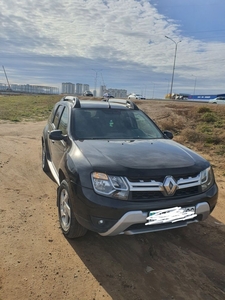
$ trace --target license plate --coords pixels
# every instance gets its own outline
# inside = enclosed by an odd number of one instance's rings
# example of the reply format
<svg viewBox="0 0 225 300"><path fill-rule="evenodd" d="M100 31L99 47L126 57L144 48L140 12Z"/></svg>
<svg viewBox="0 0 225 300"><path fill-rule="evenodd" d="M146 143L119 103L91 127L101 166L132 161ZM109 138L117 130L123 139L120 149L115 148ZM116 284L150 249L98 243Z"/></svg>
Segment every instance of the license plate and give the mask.
<svg viewBox="0 0 225 300"><path fill-rule="evenodd" d="M179 207L175 207L167 209L158 210L154 211L150 211L149 215L146 219L148 221L144 224L146 225L152 225L168 223L174 223L180 221L188 220L193 218L197 216L195 212L195 206L191 206L189 207L184 207L186 208Z"/></svg>

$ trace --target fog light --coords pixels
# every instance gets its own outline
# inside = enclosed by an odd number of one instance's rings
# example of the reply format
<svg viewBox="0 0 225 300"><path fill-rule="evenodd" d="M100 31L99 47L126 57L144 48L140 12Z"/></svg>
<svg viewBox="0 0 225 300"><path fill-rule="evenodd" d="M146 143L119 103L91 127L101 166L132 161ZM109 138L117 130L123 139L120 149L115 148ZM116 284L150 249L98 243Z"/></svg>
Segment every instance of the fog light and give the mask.
<svg viewBox="0 0 225 300"><path fill-rule="evenodd" d="M99 220L98 223L99 225L103 225L104 224L104 220Z"/></svg>

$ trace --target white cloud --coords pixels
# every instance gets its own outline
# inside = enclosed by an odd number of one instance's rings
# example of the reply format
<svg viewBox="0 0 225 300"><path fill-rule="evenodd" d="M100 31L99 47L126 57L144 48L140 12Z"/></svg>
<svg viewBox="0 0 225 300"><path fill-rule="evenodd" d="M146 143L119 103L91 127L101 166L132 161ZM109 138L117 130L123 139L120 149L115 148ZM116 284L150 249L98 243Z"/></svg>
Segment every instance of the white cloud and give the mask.
<svg viewBox="0 0 225 300"><path fill-rule="evenodd" d="M0 9L0 17L2 21L0 36L2 64L14 59L15 69L13 73L16 77L16 70L19 66L18 60L21 55L23 59L23 67L29 69L25 67L26 61L35 69L40 67L42 71L45 66L69 66L78 64L80 73L83 69L78 60L85 66L92 65L89 69L94 68L114 68L118 71L119 67L128 70L139 73L139 78L144 80L148 70L151 77L155 76L155 81L159 80L157 73L168 79L171 73L175 46L173 42L165 38L165 34L177 41L182 40L178 46L176 70L176 77L187 78L194 76L206 79L212 77L221 78L223 71L220 61L224 61L225 43L208 43L182 36L181 30L174 20L169 20L159 13L150 1L144 0L139 1L131 0L51 0L1 0ZM133 73L133 79L138 80ZM129 82L124 82L128 87ZM9 67L13 70L13 64Z"/></svg>

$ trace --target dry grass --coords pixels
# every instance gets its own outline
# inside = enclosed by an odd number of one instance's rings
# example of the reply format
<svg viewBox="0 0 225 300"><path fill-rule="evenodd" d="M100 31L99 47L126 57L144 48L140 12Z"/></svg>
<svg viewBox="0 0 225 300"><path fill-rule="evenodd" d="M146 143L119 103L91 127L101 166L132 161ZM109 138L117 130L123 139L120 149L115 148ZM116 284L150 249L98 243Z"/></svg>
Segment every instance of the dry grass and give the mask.
<svg viewBox="0 0 225 300"><path fill-rule="evenodd" d="M162 129L167 129L172 131L174 135L174 140L185 145L190 148L204 155L207 159L215 161L217 166L221 169L223 175L225 176L224 168L225 160L225 106L205 104L193 105L186 106L183 104L170 105L166 106L169 111L166 117L158 120L158 123Z"/></svg>
<svg viewBox="0 0 225 300"><path fill-rule="evenodd" d="M225 133L225 107L210 107L207 103L206 106L194 106L184 107L177 105L172 106L168 106L170 112L165 119L158 120L158 123L162 129L167 129L172 131L176 137L178 136L185 141L193 142L194 143L198 142L216 144L220 144L224 143Z"/></svg>
<svg viewBox="0 0 225 300"><path fill-rule="evenodd" d="M0 97L0 120L7 120L17 122L29 120L33 120L38 121L47 119L53 106L62 96L58 95L30 95L27 94L23 95L11 95L13 96L5 95Z"/></svg>

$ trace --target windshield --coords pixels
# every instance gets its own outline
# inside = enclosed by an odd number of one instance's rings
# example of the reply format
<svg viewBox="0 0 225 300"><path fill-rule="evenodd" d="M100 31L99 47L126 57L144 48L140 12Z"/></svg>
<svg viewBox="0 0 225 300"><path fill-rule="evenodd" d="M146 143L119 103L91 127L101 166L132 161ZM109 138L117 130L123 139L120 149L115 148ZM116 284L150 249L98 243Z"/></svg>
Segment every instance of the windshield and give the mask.
<svg viewBox="0 0 225 300"><path fill-rule="evenodd" d="M76 109L73 111L72 122L72 129L71 127L72 134L75 139L156 139L164 137L161 132L157 127L142 111L138 110L116 109L110 109Z"/></svg>

